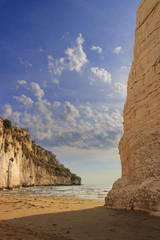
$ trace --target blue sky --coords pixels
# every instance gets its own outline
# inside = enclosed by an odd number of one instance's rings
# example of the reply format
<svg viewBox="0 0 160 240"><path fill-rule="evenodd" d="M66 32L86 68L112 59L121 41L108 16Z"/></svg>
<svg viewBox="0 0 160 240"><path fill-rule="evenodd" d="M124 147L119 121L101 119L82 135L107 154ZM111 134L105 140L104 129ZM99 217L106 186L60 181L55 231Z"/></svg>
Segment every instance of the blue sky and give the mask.
<svg viewBox="0 0 160 240"><path fill-rule="evenodd" d="M84 183L102 183L110 186L121 174L118 150L118 142L123 133L122 118L124 104L126 96L126 88L128 76L133 58L134 35L136 22L136 13L140 0L44 0L0 0L0 86L0 115L4 118L9 118L15 125L29 128L31 136L39 144L57 154L59 161L81 176Z"/></svg>

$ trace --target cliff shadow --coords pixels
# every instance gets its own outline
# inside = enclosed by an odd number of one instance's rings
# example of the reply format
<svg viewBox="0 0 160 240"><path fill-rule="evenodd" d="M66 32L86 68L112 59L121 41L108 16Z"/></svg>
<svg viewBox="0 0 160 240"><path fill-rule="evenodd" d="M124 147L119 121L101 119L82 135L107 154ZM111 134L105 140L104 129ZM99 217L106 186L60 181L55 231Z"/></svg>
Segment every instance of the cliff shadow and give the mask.
<svg viewBox="0 0 160 240"><path fill-rule="evenodd" d="M67 239L82 240L137 240L139 239L144 240L148 239L151 240L160 240L160 218L158 217L151 216L146 213L136 211L116 210L107 209L106 207L97 207L92 209L55 213L35 215L27 217L17 218L9 220L0 221L0 239L3 240L9 239L14 240L43 240L63 240Z"/></svg>

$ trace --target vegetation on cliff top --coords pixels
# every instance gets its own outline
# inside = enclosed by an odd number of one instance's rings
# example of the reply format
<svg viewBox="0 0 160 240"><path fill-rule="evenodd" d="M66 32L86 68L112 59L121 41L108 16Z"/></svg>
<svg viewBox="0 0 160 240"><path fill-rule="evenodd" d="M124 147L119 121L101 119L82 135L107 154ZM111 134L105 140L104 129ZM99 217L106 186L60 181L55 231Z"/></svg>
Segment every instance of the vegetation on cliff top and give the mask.
<svg viewBox="0 0 160 240"><path fill-rule="evenodd" d="M36 142L32 140L29 134L27 129L19 128L15 126L13 126L10 120L6 119L3 122L4 128L4 132L7 136L9 132L10 132L12 136L13 142L18 141L22 146L23 153L22 157L25 156L28 160L28 158L32 160L37 167L41 167L45 168L48 173L52 175L68 177L71 177L72 182L73 181L77 179L81 180L80 179L77 175L72 173L69 169L64 167L64 165L59 163L55 154L54 154L50 151L45 150L44 148L38 145L36 145ZM7 151L9 144L8 140L6 138L5 140L5 151Z"/></svg>
<svg viewBox="0 0 160 240"><path fill-rule="evenodd" d="M3 122L4 127L7 129L11 129L12 125L10 120L6 119L4 119Z"/></svg>

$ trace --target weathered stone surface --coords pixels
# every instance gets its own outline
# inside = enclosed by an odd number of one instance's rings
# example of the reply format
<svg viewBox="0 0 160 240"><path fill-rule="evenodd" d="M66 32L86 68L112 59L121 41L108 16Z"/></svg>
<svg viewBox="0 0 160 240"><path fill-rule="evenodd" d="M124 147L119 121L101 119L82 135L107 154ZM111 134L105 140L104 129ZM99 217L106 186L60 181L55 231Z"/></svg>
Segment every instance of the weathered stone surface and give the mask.
<svg viewBox="0 0 160 240"><path fill-rule="evenodd" d="M0 189L6 188L10 188L22 186L47 185L81 185L81 178L71 173L69 169L65 168L62 164L59 163L55 155L41 147L40 146L36 146L35 141L31 141L30 135L29 135L27 130L15 127L7 128L4 127L3 121L0 117Z"/></svg>
<svg viewBox="0 0 160 240"><path fill-rule="evenodd" d="M119 150L121 159L122 171L122 177L114 184L112 189L108 194L106 198L106 206L112 208L130 209L150 211L160 211L160 0L142 0L138 8L137 15L137 22L135 34L134 58L128 80L127 97L124 109L124 134L119 143Z"/></svg>

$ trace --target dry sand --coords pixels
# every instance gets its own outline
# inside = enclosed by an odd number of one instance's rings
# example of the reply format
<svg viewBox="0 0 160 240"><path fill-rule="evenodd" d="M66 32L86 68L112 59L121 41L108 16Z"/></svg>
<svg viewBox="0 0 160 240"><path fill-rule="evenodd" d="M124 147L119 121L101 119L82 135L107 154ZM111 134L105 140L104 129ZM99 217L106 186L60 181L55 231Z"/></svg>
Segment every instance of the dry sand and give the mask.
<svg viewBox="0 0 160 240"><path fill-rule="evenodd" d="M0 240L53 240L63 240L67 239L82 240L160 240L160 217L150 216L149 214L141 212L116 210L107 209L104 205L104 200L94 200L76 199L49 197L39 197L17 196L0 196Z"/></svg>

